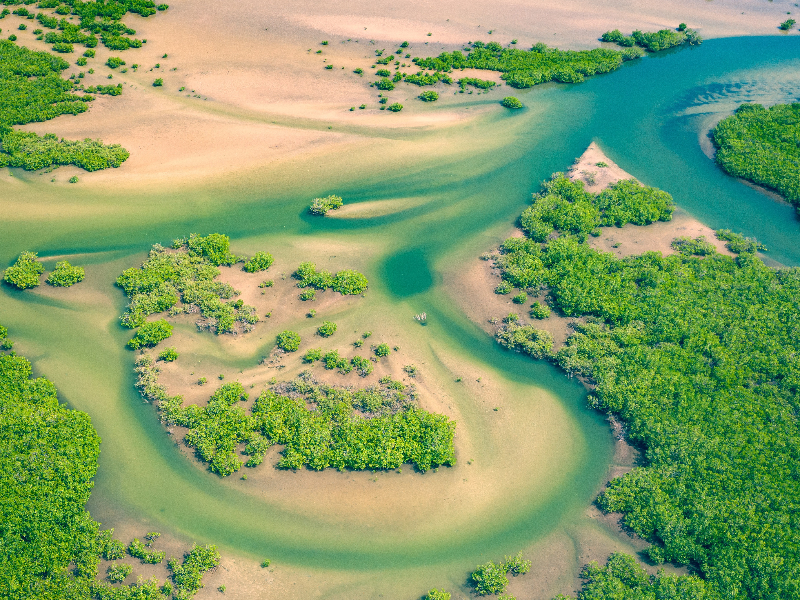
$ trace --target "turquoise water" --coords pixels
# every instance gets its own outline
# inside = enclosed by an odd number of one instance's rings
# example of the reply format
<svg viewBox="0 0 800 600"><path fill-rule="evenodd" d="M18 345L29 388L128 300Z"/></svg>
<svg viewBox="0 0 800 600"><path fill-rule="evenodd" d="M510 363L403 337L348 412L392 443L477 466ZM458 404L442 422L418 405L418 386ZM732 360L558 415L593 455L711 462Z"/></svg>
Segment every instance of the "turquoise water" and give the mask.
<svg viewBox="0 0 800 600"><path fill-rule="evenodd" d="M286 564L355 571L412 569L437 565L467 569L481 557L516 552L564 524L578 522L604 478L613 447L604 419L585 408L585 389L548 365L505 352L453 306L442 277L496 244L513 223L542 180L568 167L593 139L621 166L646 183L670 191L678 205L714 228L725 227L757 237L770 248L770 256L786 265L800 265L799 223L793 209L725 175L702 152L698 142L708 115L723 114L741 100L786 101L800 97L800 37L720 39L627 64L619 71L572 86L550 84L518 94L528 108L515 113L495 110L449 132L452 147L464 149L429 163L411 158L394 161L391 152L433 141L438 132L414 132L389 141L385 168L365 170L356 158L337 157L342 169L337 179L310 176L295 186L274 193L222 184L191 196L145 189L117 213L39 215L29 219L7 220L0 241L0 263L9 265L21 250L32 249L48 255L85 252L91 280L82 285L96 295L54 297L0 289L0 318L38 369L56 382L65 400L90 414L104 442L91 510L103 520L133 518L161 524L165 530L255 557L268 555ZM122 348L127 335L116 323L125 301L112 282L121 269L138 264L151 243L164 243L190 232L220 231L249 246L272 239L304 240L319 237L375 248L365 262L376 311L389 315L399 310L428 311L429 326L413 331L414 343L424 348L442 347L478 366L516 394L508 404L523 411L542 401L541 390L555 397L572 428L565 455L561 479L537 482L534 472L529 495L503 503L477 520L468 515L444 535L428 522L411 532L400 532L391 514L384 524L364 523L352 516L337 521L317 516L306 506L289 507L254 495L202 471L183 458L132 387L131 355ZM303 213L310 197L336 192L349 203L420 196L425 202L400 213L367 219L312 219ZM24 194L86 208L113 201L110 193L52 189L25 176ZM500 438L481 433L488 422L471 408L469 397L455 399L466 415L464 423L488 454L503 451ZM453 477L463 464L447 473L425 474L425 479ZM517 433L536 423L519 422ZM249 358L230 362L243 367ZM495 103L480 96L472 102Z"/></svg>

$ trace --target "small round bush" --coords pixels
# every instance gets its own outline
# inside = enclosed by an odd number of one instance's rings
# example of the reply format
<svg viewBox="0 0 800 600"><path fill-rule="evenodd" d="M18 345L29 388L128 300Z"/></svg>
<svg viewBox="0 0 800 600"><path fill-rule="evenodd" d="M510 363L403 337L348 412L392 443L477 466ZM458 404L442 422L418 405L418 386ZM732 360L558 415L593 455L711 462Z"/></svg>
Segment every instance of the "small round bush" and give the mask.
<svg viewBox="0 0 800 600"><path fill-rule="evenodd" d="M66 260L57 262L55 270L47 277L46 283L52 286L61 287L69 287L83 280L85 276L83 267L73 266Z"/></svg>
<svg viewBox="0 0 800 600"><path fill-rule="evenodd" d="M383 343L374 348L374 352L376 356L381 357L385 357L389 355L390 351L390 347L387 344Z"/></svg>
<svg viewBox="0 0 800 600"><path fill-rule="evenodd" d="M376 71L376 75L380 77L390 77L391 75L390 71L386 69L380 69Z"/></svg>
<svg viewBox="0 0 800 600"><path fill-rule="evenodd" d="M21 289L26 289L38 286L40 277L46 268L38 261L38 254L31 252L22 252L13 266L6 268L3 278L7 283Z"/></svg>
<svg viewBox="0 0 800 600"><path fill-rule="evenodd" d="M300 335L295 332L287 330L277 336L277 346L288 352L294 352L298 350L300 345L301 340Z"/></svg>
<svg viewBox="0 0 800 600"><path fill-rule="evenodd" d="M169 347L162 351L158 356L158 360L166 362L173 362L178 358L179 354L175 347Z"/></svg>
<svg viewBox="0 0 800 600"><path fill-rule="evenodd" d="M419 96L419 99L426 102L431 102L435 101L439 99L439 95L437 92L430 90L422 92Z"/></svg>
<svg viewBox="0 0 800 600"><path fill-rule="evenodd" d="M325 337L329 337L335 333L337 329L337 325L333 322L329 321L323 321L323 323L318 327L317 332L320 336Z"/></svg>
<svg viewBox="0 0 800 600"><path fill-rule="evenodd" d="M312 288L308 288L302 292L299 296L301 301L312 301L316 299L316 290Z"/></svg>
<svg viewBox="0 0 800 600"><path fill-rule="evenodd" d="M531 305L530 316L537 319L543 319L549 317L551 312L549 307L538 302L536 302Z"/></svg>
<svg viewBox="0 0 800 600"><path fill-rule="evenodd" d="M257 252L253 257L244 264L243 270L250 273L267 270L274 262L273 256L271 254L263 252Z"/></svg>
<svg viewBox="0 0 800 600"><path fill-rule="evenodd" d="M494 291L497 294L503 295L507 294L511 292L513 288L510 283L506 282L507 281L503 281L497 285Z"/></svg>
<svg viewBox="0 0 800 600"><path fill-rule="evenodd" d="M522 304L526 302L527 300L527 295L525 292L521 292L512 298L512 302L516 303L517 304Z"/></svg>
<svg viewBox="0 0 800 600"><path fill-rule="evenodd" d="M385 90L389 91L394 90L395 86L391 80L387 78L384 78L379 81L375 82L375 86L381 90Z"/></svg>
<svg viewBox="0 0 800 600"><path fill-rule="evenodd" d="M515 97L506 97L501 101L501 105L507 108L512 109L520 109L524 106L520 100Z"/></svg>
<svg viewBox="0 0 800 600"><path fill-rule="evenodd" d="M163 80L162 78L159 78L155 79L152 85L154 87L159 87L163 86Z"/></svg>
<svg viewBox="0 0 800 600"><path fill-rule="evenodd" d="M389 111L395 112L399 112L403 109L403 105L399 103L393 103L387 107Z"/></svg>

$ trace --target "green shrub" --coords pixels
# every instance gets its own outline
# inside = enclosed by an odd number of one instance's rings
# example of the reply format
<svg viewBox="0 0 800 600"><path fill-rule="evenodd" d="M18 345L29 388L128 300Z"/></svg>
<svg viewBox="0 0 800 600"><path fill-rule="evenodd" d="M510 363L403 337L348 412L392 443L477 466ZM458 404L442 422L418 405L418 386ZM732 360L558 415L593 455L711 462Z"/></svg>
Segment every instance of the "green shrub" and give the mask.
<svg viewBox="0 0 800 600"><path fill-rule="evenodd" d="M512 302L516 304L522 304L526 302L527 300L527 295L525 292L521 292L512 298Z"/></svg>
<svg viewBox="0 0 800 600"><path fill-rule="evenodd" d="M403 105L399 103L393 103L387 107L387 109L393 112L398 112L402 110L403 109Z"/></svg>
<svg viewBox="0 0 800 600"><path fill-rule="evenodd" d="M426 595L422 600L450 600L452 595L444 590L432 589Z"/></svg>
<svg viewBox="0 0 800 600"><path fill-rule="evenodd" d="M10 34L12 35L9 35L8 39L10 42L14 42L17 40L17 36L14 34Z"/></svg>
<svg viewBox="0 0 800 600"><path fill-rule="evenodd" d="M154 80L152 84L153 87L159 87L163 86L163 80L162 78L158 78Z"/></svg>
<svg viewBox="0 0 800 600"><path fill-rule="evenodd" d="M439 99L439 95L436 91L428 90L422 92L418 97L425 102L431 102L435 101Z"/></svg>
<svg viewBox="0 0 800 600"><path fill-rule="evenodd" d="M173 328L165 319L161 319L151 322L146 322L141 325L133 338L128 341L127 346L132 349L138 349L144 347L153 347L165 339L171 336Z"/></svg>
<svg viewBox="0 0 800 600"><path fill-rule="evenodd" d="M95 50L91 49L87 49L83 54L84 57L91 58L95 57Z"/></svg>
<svg viewBox="0 0 800 600"><path fill-rule="evenodd" d="M286 330L277 336L277 346L287 352L294 352L298 350L300 345L301 339L298 333L288 330Z"/></svg>
<svg viewBox="0 0 800 600"><path fill-rule="evenodd" d="M171 362L175 361L179 357L179 353L177 351L175 347L170 347L163 350L158 356L158 360L166 362Z"/></svg>
<svg viewBox="0 0 800 600"><path fill-rule="evenodd" d="M390 352L390 348L388 344L382 343L374 348L374 352L377 357L384 357L388 356Z"/></svg>
<svg viewBox="0 0 800 600"><path fill-rule="evenodd" d="M20 30L25 30L27 29L27 25L25 24L20 24L18 28Z"/></svg>
<svg viewBox="0 0 800 600"><path fill-rule="evenodd" d="M132 566L124 563L110 565L107 569L107 578L110 582L115 583L121 582L131 574L132 570Z"/></svg>
<svg viewBox="0 0 800 600"><path fill-rule="evenodd" d="M509 294L513 290L513 286L507 281L502 281L495 287L494 292L495 294L504 295Z"/></svg>
<svg viewBox="0 0 800 600"><path fill-rule="evenodd" d="M3 280L19 289L27 289L35 287L39 285L40 276L45 270L44 266L38 261L37 253L27 251L20 254L15 263L10 267L5 270Z"/></svg>
<svg viewBox="0 0 800 600"><path fill-rule="evenodd" d="M549 307L538 302L534 302L531 306L529 314L530 314L531 318L540 319L548 318L550 316L551 312Z"/></svg>
<svg viewBox="0 0 800 600"><path fill-rule="evenodd" d="M308 209L310 214L317 215L324 215L329 211L339 209L343 205L343 201L341 197L334 195L330 195L323 198L317 198L313 199L311 204Z"/></svg>
<svg viewBox="0 0 800 600"><path fill-rule="evenodd" d="M726 229L722 229L715 231L715 235L719 240L727 241L726 248L732 252L739 254L744 252L749 253L754 253L757 251L768 251L767 247L760 243L754 238L749 238Z"/></svg>
<svg viewBox="0 0 800 600"><path fill-rule="evenodd" d="M85 66L87 63L87 59L84 57L79 57L76 61L76 65L79 66Z"/></svg>
<svg viewBox="0 0 800 600"><path fill-rule="evenodd" d="M789 18L780 24L778 27L781 30L786 31L790 30L795 24L797 22L793 19Z"/></svg>
<svg viewBox="0 0 800 600"><path fill-rule="evenodd" d="M674 239L671 243L671 247L682 254L689 256L695 255L700 256L705 256L716 252L715 246L706 240L704 236L700 236L694 239L682 236Z"/></svg>
<svg viewBox="0 0 800 600"><path fill-rule="evenodd" d="M384 77L384 78L380 80L375 82L374 84L379 90L390 91L395 89L395 84L389 79Z"/></svg>
<svg viewBox="0 0 800 600"><path fill-rule="evenodd" d="M48 277L46 281L49 285L61 287L69 287L83 280L85 276L84 268L77 266L72 266L67 260L62 261L58 261L54 270Z"/></svg>
<svg viewBox="0 0 800 600"><path fill-rule="evenodd" d="M211 545L201 546L194 545L191 551L184 555L183 562L179 563L176 559L170 559L168 566L172 574L172 579L175 586L174 595L175 600L189 600L203 587L202 578L205 573L216 569L220 561L220 555L215 546Z"/></svg>
<svg viewBox="0 0 800 600"><path fill-rule="evenodd" d="M0 138L4 154L0 154L0 161L4 158L7 165L31 171L55 165L73 164L90 172L111 167L118 167L129 157L129 153L118 145L105 145L99 140L68 141L63 139L59 140L55 135L49 134L39 137L36 133L23 131L10 131Z"/></svg>
<svg viewBox="0 0 800 600"><path fill-rule="evenodd" d="M524 353L536 359L547 358L551 356L554 341L551 334L547 331L539 330L532 326L518 325L510 321L495 333L497 341L504 347Z"/></svg>
<svg viewBox="0 0 800 600"><path fill-rule="evenodd" d="M506 573L504 565L497 565L490 560L489 562L478 566L475 571L471 574L471 580L477 594L484 595L498 594L505 591L509 582Z"/></svg>
<svg viewBox="0 0 800 600"><path fill-rule="evenodd" d="M119 57L109 57L106 62L106 65L112 69L115 69L127 63Z"/></svg>
<svg viewBox="0 0 800 600"><path fill-rule="evenodd" d="M521 101L515 97L509 97L502 98L501 105L507 108L514 109L520 109L524 107Z"/></svg>
<svg viewBox="0 0 800 600"><path fill-rule="evenodd" d="M385 69L379 69L374 73L379 77L389 77L391 76L391 72L389 70Z"/></svg>
<svg viewBox="0 0 800 600"><path fill-rule="evenodd" d="M374 363L368 359L358 356L356 356L351 359L350 364L356 371L360 376L365 377L372 373L374 367Z"/></svg>
<svg viewBox="0 0 800 600"><path fill-rule="evenodd" d="M262 561L260 566L263 568L267 568L270 566L271 562L268 558L267 560Z"/></svg>
<svg viewBox="0 0 800 600"><path fill-rule="evenodd" d="M306 288L299 296L300 301L312 301L316 299L316 290L313 288Z"/></svg>
<svg viewBox="0 0 800 600"><path fill-rule="evenodd" d="M225 235L216 233L205 236L200 236L196 234L191 234L188 240L183 241L178 247L186 245L191 256L201 256L205 257L215 266L225 265L229 266L234 264L238 261L237 257L230 253L229 247L230 243L229 237Z"/></svg>
<svg viewBox="0 0 800 600"><path fill-rule="evenodd" d="M263 252L257 252L254 256L243 265L243 270L250 273L267 270L274 262L273 256L271 254Z"/></svg>
<svg viewBox="0 0 800 600"><path fill-rule="evenodd" d="M309 364L317 361L321 359L322 355L321 349L309 349L306 353L302 358L303 362Z"/></svg>
<svg viewBox="0 0 800 600"><path fill-rule="evenodd" d="M337 329L337 325L333 322L329 321L323 321L321 325L317 328L317 334L323 337L329 337L335 333Z"/></svg>
<svg viewBox="0 0 800 600"><path fill-rule="evenodd" d="M52 45L52 49L57 52L62 53L72 53L74 50L73 44L61 42L57 42Z"/></svg>
<svg viewBox="0 0 800 600"><path fill-rule="evenodd" d="M360 68L356 68L353 72L356 74L361 75L359 76L363 75L364 70Z"/></svg>

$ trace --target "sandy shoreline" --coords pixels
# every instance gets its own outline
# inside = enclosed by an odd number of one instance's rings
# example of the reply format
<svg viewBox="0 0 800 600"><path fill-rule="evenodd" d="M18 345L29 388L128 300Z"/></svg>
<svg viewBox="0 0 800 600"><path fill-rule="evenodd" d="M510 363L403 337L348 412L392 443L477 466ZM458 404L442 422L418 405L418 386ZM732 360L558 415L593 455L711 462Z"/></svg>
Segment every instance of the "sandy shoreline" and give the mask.
<svg viewBox="0 0 800 600"><path fill-rule="evenodd" d="M336 152L386 129L434 128L476 117L462 109L426 111L411 99L418 91L402 85L393 96L408 108L395 116L379 111L368 78L352 75L353 68L370 66L375 48L410 41L415 55L434 55L475 39L507 42L517 38L521 48L540 41L565 49L597 48L599 34L612 28L653 30L685 22L706 37L778 34L776 27L792 3L778 1L756 6L744 0L700 4L687 0L661 4L615 1L592 5L572 0L555 5L548 1L481 3L411 1L401 7L382 6L378 15L373 4L355 0L324 6L304 1L275 5L253 2L209 6L177 0L168 11L149 18L128 15L125 21L150 42L143 47L122 53L129 64L136 62L143 66L136 73L113 71L102 64L113 53L101 46L88 66L97 71L83 80L88 84L107 83L107 74L125 86L122 97L97 99L87 114L27 125L25 129L77 139L90 137L125 146L132 156L120 169L88 174L72 168L61 168L52 175L60 182L79 172L84 185L135 188L143 184L164 185L210 178L312 152ZM36 49L47 49L28 32L20 32L19 42ZM151 87L154 77L164 77L164 88ZM13 28L19 18L12 14L3 21ZM335 63L334 72L321 69L325 60ZM365 102L370 104L367 110L348 110ZM361 133L347 133L355 125ZM67 73L81 70L73 65ZM341 131L328 131L335 124Z"/></svg>

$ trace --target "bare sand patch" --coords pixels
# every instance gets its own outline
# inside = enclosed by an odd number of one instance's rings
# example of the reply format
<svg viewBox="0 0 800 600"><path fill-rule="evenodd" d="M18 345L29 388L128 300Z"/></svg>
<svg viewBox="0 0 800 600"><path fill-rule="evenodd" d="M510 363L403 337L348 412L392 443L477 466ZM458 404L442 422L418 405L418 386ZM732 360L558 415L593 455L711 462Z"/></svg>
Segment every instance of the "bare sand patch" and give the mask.
<svg viewBox="0 0 800 600"><path fill-rule="evenodd" d="M398 213L427 203L429 200L423 197L414 197L412 198L403 198L369 201L352 204L346 204L340 208L327 214L325 218L348 219L363 219L380 217Z"/></svg>

